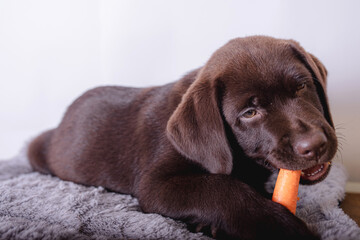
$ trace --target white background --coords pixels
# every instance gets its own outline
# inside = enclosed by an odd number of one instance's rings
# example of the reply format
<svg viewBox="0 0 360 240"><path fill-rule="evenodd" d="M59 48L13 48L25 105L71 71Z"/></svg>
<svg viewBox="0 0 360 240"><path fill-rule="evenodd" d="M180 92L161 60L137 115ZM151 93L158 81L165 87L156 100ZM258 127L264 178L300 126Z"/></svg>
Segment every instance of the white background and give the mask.
<svg viewBox="0 0 360 240"><path fill-rule="evenodd" d="M67 106L78 96L86 90L95 86L108 84L134 86L145 86L158 85L179 79L183 74L204 64L214 51L232 38L257 34L296 39L305 49L314 54L324 63L329 72L329 82L328 89L333 115L342 146L342 151L336 156L344 162L350 174L350 180L360 182L360 147L359 143L360 133L360 1L332 1L328 0L276 1L239 1L183 0L179 1L161 0L151 1L121 0L117 1L71 0L52 1L48 0L0 0L0 160L14 156L27 141L42 131L57 126Z"/></svg>

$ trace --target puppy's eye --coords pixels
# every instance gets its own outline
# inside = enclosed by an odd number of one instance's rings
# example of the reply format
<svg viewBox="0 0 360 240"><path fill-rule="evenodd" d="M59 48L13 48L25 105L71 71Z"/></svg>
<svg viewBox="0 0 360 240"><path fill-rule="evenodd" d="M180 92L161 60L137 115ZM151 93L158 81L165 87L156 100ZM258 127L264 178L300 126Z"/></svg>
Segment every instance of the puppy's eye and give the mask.
<svg viewBox="0 0 360 240"><path fill-rule="evenodd" d="M249 110L242 114L242 117L247 118L252 118L258 114L256 110L252 109Z"/></svg>
<svg viewBox="0 0 360 240"><path fill-rule="evenodd" d="M297 86L297 91L299 91L305 89L306 85L306 83L302 83Z"/></svg>

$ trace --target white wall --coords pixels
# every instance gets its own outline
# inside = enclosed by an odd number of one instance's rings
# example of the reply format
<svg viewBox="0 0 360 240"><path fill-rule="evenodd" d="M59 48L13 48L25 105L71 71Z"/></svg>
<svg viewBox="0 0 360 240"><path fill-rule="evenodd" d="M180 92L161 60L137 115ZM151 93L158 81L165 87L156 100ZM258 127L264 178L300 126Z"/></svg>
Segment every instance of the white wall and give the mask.
<svg viewBox="0 0 360 240"><path fill-rule="evenodd" d="M0 0L0 159L8 158L16 154L24 143L43 130L54 127L58 124L66 108L79 94L92 87L107 84L138 86L156 85L176 80L188 71L202 65L215 50L233 37L261 34L285 38L292 38L300 42L304 48L318 56L326 66L329 72L329 94L335 122L341 137L342 149L338 155L347 167L352 181L360 181L359 141L360 135L360 96L359 92L360 88L360 43L359 16L360 1L332 1L328 0L278 1L236 1L184 0L172 1L164 0L148 1L124 0L120 1L72 0L51 1L47 0Z"/></svg>

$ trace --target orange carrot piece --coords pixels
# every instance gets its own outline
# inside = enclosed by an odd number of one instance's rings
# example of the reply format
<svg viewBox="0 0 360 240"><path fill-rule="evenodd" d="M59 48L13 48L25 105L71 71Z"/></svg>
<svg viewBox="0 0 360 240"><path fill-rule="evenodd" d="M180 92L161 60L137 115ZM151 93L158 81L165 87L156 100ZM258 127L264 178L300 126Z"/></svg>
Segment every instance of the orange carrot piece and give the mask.
<svg viewBox="0 0 360 240"><path fill-rule="evenodd" d="M300 179L301 171L302 170L294 170L280 169L277 179L275 187L272 198L273 201L281 204L287 208L294 214L295 214L296 210L296 206L298 198L298 188Z"/></svg>

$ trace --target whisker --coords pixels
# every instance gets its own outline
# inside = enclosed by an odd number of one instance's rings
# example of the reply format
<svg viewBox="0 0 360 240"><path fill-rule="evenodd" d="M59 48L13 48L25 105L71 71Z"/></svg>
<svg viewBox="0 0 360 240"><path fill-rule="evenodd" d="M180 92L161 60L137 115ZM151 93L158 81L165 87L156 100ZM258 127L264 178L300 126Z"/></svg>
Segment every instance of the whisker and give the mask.
<svg viewBox="0 0 360 240"><path fill-rule="evenodd" d="M347 129L346 128L346 124L342 123L338 124L337 124L333 127L335 127L335 131L337 132L343 130Z"/></svg>
<svg viewBox="0 0 360 240"><path fill-rule="evenodd" d="M341 151L337 151L335 157L336 160L340 160L342 164L343 162L344 164L343 156Z"/></svg>

